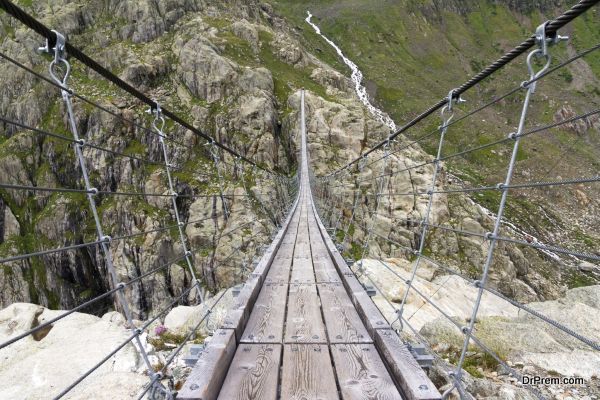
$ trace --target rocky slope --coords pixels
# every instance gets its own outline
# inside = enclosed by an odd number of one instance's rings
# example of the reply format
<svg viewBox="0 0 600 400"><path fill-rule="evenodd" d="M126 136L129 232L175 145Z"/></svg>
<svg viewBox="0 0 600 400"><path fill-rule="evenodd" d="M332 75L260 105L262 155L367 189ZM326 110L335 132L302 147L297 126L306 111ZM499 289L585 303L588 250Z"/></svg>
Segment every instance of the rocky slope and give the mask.
<svg viewBox="0 0 600 400"><path fill-rule="evenodd" d="M339 61L302 25L306 10L250 0L211 2L189 0L96 2L95 1L20 2L50 27L68 34L68 39L125 79L200 128L262 165L292 175L295 170L299 97L296 89L307 88L309 150L314 173L319 176L358 156L365 147L386 137L389 130L363 107ZM227 193L252 196L228 196L226 205L232 216L225 220L223 200L218 196L179 202L186 221L200 221L185 227L204 286L213 291L242 281L260 244L268 243L281 197L267 177L253 170L234 170L232 158L226 158L227 165L221 165ZM0 255L6 256L94 240L94 230L84 197L75 195L30 193L0 190ZM107 290L108 282L102 256L93 248L4 264L0 272L0 306L26 301L64 310ZM399 265L409 266L413 256L405 248L418 248L419 227L413 222L422 218L427 200L425 196L382 196L377 214L373 216L374 177L383 172L377 163L345 177L346 187L334 187L336 214L347 224L355 202L354 187L359 186L365 195L357 203L354 223L346 240L347 257L362 258L363 228L373 220L376 234L401 243L398 247L380 238L372 241L369 257L396 257ZM599 198L589 185L559 194L534 193L508 214L512 224L547 241L596 252ZM539 251L501 243L491 271L490 284L511 298L526 302L561 298L569 287L592 284L596 280L594 271L580 272L569 259L560 262ZM83 187L70 145L4 124L0 152L0 182L42 186ZM8 118L68 136L65 113L56 90L4 62L0 88L0 113ZM438 96L439 83L431 82L416 97L412 79L422 76L412 61L442 69L442 59L433 64L427 53L431 49L419 39L423 47L411 46L411 64L402 66L402 74L380 74L368 65L387 65L356 56L355 60L373 82L370 93L398 121ZM161 161L157 137L75 100L79 131L88 141L114 150ZM85 153L95 186L102 190L167 192L163 169L87 148ZM100 197L101 221L112 236L143 232L172 223L169 198ZM168 123L169 135L186 146L171 146L171 156L182 169L175 174L178 193L219 194L208 147L193 134ZM153 269L182 253L175 234L155 233L112 244L119 277L123 282ZM494 219L479 203L493 210L494 196L438 195L432 209L431 222L480 233L489 231ZM191 282L183 263L174 263L167 270L132 287L126 294L137 318L144 319L179 295ZM426 246L437 259L471 277L478 276L488 245L477 239L433 229ZM76 91L141 124L150 125L143 106L74 62L72 85ZM472 2L435 2L408 12L423 18L420 35L432 34L432 21L442 17L468 39L463 46L487 47L468 31L475 25ZM562 105L541 88L535 111L547 121L581 111L584 95L593 104L599 98L579 77L593 76L597 66L581 61L572 68L572 83L557 86L582 94ZM1 51L45 73L48 60L30 50L40 45L39 38L4 14L0 15ZM450 187L455 175L468 184L479 184L494 153L465 164L445 165L438 187ZM404 193L428 187L433 170L430 164L386 180L385 192ZM462 148L464 133L488 128L491 120L494 136L515 122L514 118L487 114L473 126L458 126L451 134L452 149ZM405 149L389 158L387 173L432 159L432 142ZM469 291L442 270L423 262L423 285L442 283L448 290ZM546 142L534 142L528 152L554 155L574 133L569 131ZM557 217L541 228L518 207L545 204L544 211ZM597 144L597 120L571 127L592 150ZM588 149L574 154L586 153L591 163L558 172L567 176L585 176L597 171L597 160ZM486 316L505 318L507 324L521 324L518 315L496 304ZM471 298L446 296L457 316L464 317ZM455 65L467 59L480 60L467 49L443 60ZM385 24L364 36L376 51L381 43L370 36L392 32ZM537 179L534 156L521 171L525 181ZM505 77L482 89L482 94L493 95L510 80ZM510 33L515 39L500 42L498 51L519 41L523 32L511 25ZM435 322L428 311L415 316L423 330ZM431 69L440 82L457 82L463 79ZM181 308L170 319L184 321L192 310ZM382 87L382 78L396 85L401 76L404 90ZM349 47L350 56L368 54L366 47ZM112 306L108 302L91 311L100 316ZM520 232L506 226L504 234L522 239ZM519 100L504 103L511 112L519 108ZM220 235L248 223L255 224L226 236ZM341 9L324 2L343 21ZM520 13L523 27L533 23ZM411 140L403 136L398 143L399 147ZM328 15L316 11L315 15L325 21ZM433 118L427 131L441 121ZM544 9L553 10L553 3L547 2ZM482 144L492 139L481 134ZM505 8L495 10L506 18ZM529 11L509 9L512 14Z"/></svg>
<svg viewBox="0 0 600 400"><path fill-rule="evenodd" d="M267 168L287 173L294 169L294 149L286 126L287 94L309 77L307 72L293 67L317 62L295 46L293 41L268 22L269 15L255 2L208 4L199 1L139 2L52 2L20 3L46 24L68 35L69 40L116 73L211 135ZM232 217L225 219L222 198L209 196L177 202L185 221L201 221L185 226L195 256L197 270L209 290L231 285L246 275L260 245L266 243L282 210L264 205L281 203L283 194L264 174L240 164L236 169L230 156L219 167L225 182L226 202ZM80 195L34 193L2 190L0 252L2 257L95 240L93 227L86 200ZM93 247L4 264L0 273L0 305L27 300L54 308L69 308L108 289L108 283L101 255ZM63 142L4 124L0 164L0 181L24 185L82 187L82 181L70 146ZM68 136L65 111L56 90L8 63L3 63L1 111L9 119ZM91 144L158 162L162 157L157 137L75 99L76 121L81 135ZM103 191L165 193L167 189L164 169L87 147L84 151L94 186ZM144 232L173 224L170 198L105 195L98 200L104 229L113 237ZM168 123L168 136L183 145L170 143L170 157L177 167L174 173L178 194L218 194L212 157L203 141L181 128ZM154 269L182 253L175 232L156 232L112 243L118 278L124 281ZM181 261L134 286L127 294L136 316L141 317L178 296L191 280ZM76 92L141 125L150 126L143 106L75 62L70 83ZM44 73L49 60L31 51L41 39L5 14L0 15L0 29L4 34L0 50ZM103 303L98 311L110 306Z"/></svg>

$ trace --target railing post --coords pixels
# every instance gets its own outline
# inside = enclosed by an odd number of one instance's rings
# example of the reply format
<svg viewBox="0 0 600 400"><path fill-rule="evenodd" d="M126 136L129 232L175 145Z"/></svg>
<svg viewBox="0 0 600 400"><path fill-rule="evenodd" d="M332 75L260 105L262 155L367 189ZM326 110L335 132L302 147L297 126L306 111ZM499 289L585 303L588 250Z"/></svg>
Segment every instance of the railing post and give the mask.
<svg viewBox="0 0 600 400"><path fill-rule="evenodd" d="M459 102L464 101L458 96L455 100L454 90L450 90L447 100L447 105L443 107L441 111L442 119L442 124L439 128L440 132L440 136L437 153L434 163L434 169L431 181L431 187L427 192L429 197L424 217L420 222L421 230L419 248L415 253L417 257L414 263L409 280L406 281L406 288L399 308L397 311L401 331L403 327L402 322L403 311L411 288L420 264L422 253L424 249L428 228L429 219L434 199L435 187L440 169L441 158L445 136L448 126L454 115L453 107L455 102ZM448 111L448 116L445 115Z"/></svg>
<svg viewBox="0 0 600 400"><path fill-rule="evenodd" d="M455 387L462 396L462 369L476 320L482 297L494 256L494 251L497 244L497 239L500 229L508 195L508 190L514 171L521 137L524 131L530 100L536 89L537 78L549 68L551 61L551 57L548 51L548 45L556 43L565 38L556 34L553 38L549 38L546 34L545 30L547 22L538 27L536 31L536 40L538 48L529 53L526 61L529 72L529 81L522 82L522 87L527 89L522 109L517 132L509 134L509 138L514 140L513 148L504 183L497 185L502 193L493 231L487 233L486 238L490 241L480 280L473 282L478 289L476 297L468 326L462 328L465 337L456 370L453 375L454 385L444 393L443 398L447 397ZM545 64L539 71L534 70L533 57L545 59Z"/></svg>
<svg viewBox="0 0 600 400"><path fill-rule="evenodd" d="M389 155L390 139L389 135L387 141L384 147L384 154L381 173L381 181L375 183L378 184L376 196L375 200L375 204L373 213L370 219L370 225L367 230L365 239L363 245L360 262L358 269L362 274L364 264L363 260L366 255L368 255L369 244L375 224L374 220L377 216L379 205L379 196L383 191L385 184L386 180L385 173L387 166Z"/></svg>
<svg viewBox="0 0 600 400"><path fill-rule="evenodd" d="M158 135L165 165L169 189L169 193L171 197L172 207L176 221L180 241L185 257L190 274L197 291L196 296L200 303L204 302L204 297L199 279L197 278L194 266L194 260L193 255L188 246L184 229L185 225L181 219L177 204L177 200L178 194L174 186L171 171L172 166L169 159L168 147L165 141L164 126L165 128L165 120L161 111L160 105L156 102L156 108L147 111L154 114L154 119L151 125ZM156 125L160 122L160 126Z"/></svg>
<svg viewBox="0 0 600 400"><path fill-rule="evenodd" d="M110 245L111 237L105 234L99 216L95 197L99 190L91 185L83 151L85 140L80 138L75 120L71 98L72 91L68 86L68 80L71 70L71 66L67 60L65 51L66 43L64 36L58 32L53 31L56 35L56 41L54 49L50 49L47 39L45 49L50 53L54 53L54 59L49 66L49 72L53 80L62 87L61 95L66 107L69 127L75 142L75 154L84 180L89 206L93 216L97 235L107 268L111 289L120 288L116 293L118 299L115 303L116 309L120 305L122 311L126 318L128 326L134 335L137 346L146 366L149 375L152 379L157 375L154 371L140 337L142 331L135 327L131 310L124 294L125 284L119 281L113 262L113 257ZM61 80L58 66L62 64L66 69Z"/></svg>

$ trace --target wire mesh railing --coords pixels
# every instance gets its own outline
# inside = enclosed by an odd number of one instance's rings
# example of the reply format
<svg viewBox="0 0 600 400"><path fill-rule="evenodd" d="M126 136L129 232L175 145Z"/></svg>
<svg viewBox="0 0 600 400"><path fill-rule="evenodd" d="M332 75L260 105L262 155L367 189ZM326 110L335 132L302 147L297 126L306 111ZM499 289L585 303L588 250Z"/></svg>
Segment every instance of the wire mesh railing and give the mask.
<svg viewBox="0 0 600 400"><path fill-rule="evenodd" d="M18 268L34 259L43 266L47 257L86 251L95 252L99 269L106 268L106 289L92 295L83 302L32 328L11 337L0 345L2 349L39 332L80 311L94 310L100 303L113 302L115 308L123 313L130 335L111 351L81 374L67 387L48 395L58 399L66 395L128 345L133 345L142 358L149 381L138 397L142 398L148 393L172 399L175 389L163 385L169 368L215 307L219 306L227 291L223 291L211 300L211 305L159 368L152 364L142 334L179 304L191 305L205 303L207 293L207 275L214 276L215 269L226 267L234 269L233 279L243 283L251 271L261 243L266 244L283 223L296 195L298 184L296 178L273 172L199 130L116 76L66 41L60 33L51 31L11 2L2 0L0 7L47 39L44 50L52 57L47 75L1 52L0 59L29 74L42 85L49 85L60 93L64 114L56 111L50 118L67 121L67 129L52 129L36 126L5 116L0 116L0 123L43 139L59 142L68 146L60 154L56 151L44 153L46 157L63 157L58 162L73 163L80 176L52 185L37 185L35 180L28 182L0 182L0 196L7 199L16 196L31 198L37 194L59 196L82 196L87 204L87 212L80 198L73 200L83 218L79 225L82 229L60 243L53 241L39 241L28 246L26 252L5 254L0 260L5 268ZM72 64L67 58L67 52L102 77L150 107L151 119L127 116L79 93L71 85ZM92 143L87 134L81 135L76 110L82 103L133 129L134 141L147 144L145 151L128 151L127 146ZM183 287L174 294L165 293L164 303L143 322L138 322L126 291L175 267L184 272ZM174 256L153 265L142 265L133 276L117 268L120 261L115 258L115 243L137 241L147 237L158 237L173 248ZM143 184L123 188L103 181L101 168L94 167L92 149L112 158L108 162L126 161L132 163L132 170L158 172L161 190L147 191ZM139 229L135 226L108 227L103 217L113 202L126 197L149 206L150 201L162 203L153 206L159 215L151 228ZM212 238L212 245L195 245L188 233L191 226L209 224L205 239ZM215 209L195 219L189 209L194 201L211 201ZM205 146L171 134L175 127L194 134ZM202 160L200 170L191 165L189 148L195 146L198 151L194 158ZM242 245L230 248L230 237L242 236ZM244 241L245 229L253 229L252 241ZM254 250L242 252L251 242ZM274 202L279 206L274 208L264 206ZM215 292L219 287L218 282L212 282ZM72 148L74 156L67 153ZM192 178L183 179L184 174Z"/></svg>
<svg viewBox="0 0 600 400"><path fill-rule="evenodd" d="M463 377L467 352L473 345L494 359L536 397L545 398L544 394L534 386L526 384L520 371L510 366L477 335L476 326L484 292L526 313L594 351L600 351L600 343L564 323L506 295L489 282L490 271L500 243L538 250L546 255L565 255L574 260L600 261L597 249L576 250L569 246L542 243L524 231L501 233L503 225L514 226L506 215L509 193L520 191L530 192L537 189L561 191L565 188L586 185L597 185L600 180L598 175L564 178L513 182L521 141L535 134L539 134L580 121L584 121L600 112L594 109L547 124L526 128L530 104L538 85L566 66L600 49L600 45L593 46L551 66L552 46L565 39L547 29L556 21L566 21L560 17L539 27L532 42L516 51L511 52L466 84L450 92L446 98L343 167L311 180L319 214L337 241L337 247L353 261L352 268L356 276L374 287L395 316L388 320L400 333L406 325L415 339L428 348L448 375L449 387L443 395L445 399L455 390L462 398L469 398ZM480 144L473 140L455 151L443 141L446 133L456 128L457 122L466 121L491 107L502 105L502 100L519 93L524 93L518 128L503 138ZM432 221L431 211L440 195L471 197L476 204L477 194L491 192L498 194L490 231L474 232L452 222L443 224ZM495 147L507 144L509 157L502 183L474 185L460 181L447 183L440 179L448 164L477 152ZM454 114L464 92L533 46L525 61L530 74L524 82L455 119ZM444 285L442 281L429 296L423 291L417 277L423 263L449 277L457 276L474 289L475 297L464 327L453 316L436 302L435 297ZM410 322L426 303L454 327L463 338L459 356L454 365L449 364ZM429 248L432 234L470 236L482 241L484 260L475 277L465 275L464 268L448 266L448 261L439 261L435 248ZM366 259L374 259L382 270L392 273L401 289L401 302L394 303L373 277L377 276L376 267L364 268ZM405 277L387 263L381 245L376 253L369 249L374 241L387 244L390 249L399 249L412 265ZM438 109L442 110L441 124L438 128L412 139L406 134ZM418 217L392 206L393 198L402 196L420 198L424 209ZM407 165L402 160L404 150L421 145L429 140L428 150L435 151L435 156ZM414 232L414 239L402 241L393 237L395 223L403 223ZM413 292L424 302L409 317L405 316L407 298ZM427 171L431 179L420 179L416 185L409 174L417 170ZM412 191L394 190L394 182L411 181ZM583 12L597 2L581 2L573 8ZM387 209L381 206L383 199L387 199ZM405 140L398 138L401 133L407 136Z"/></svg>

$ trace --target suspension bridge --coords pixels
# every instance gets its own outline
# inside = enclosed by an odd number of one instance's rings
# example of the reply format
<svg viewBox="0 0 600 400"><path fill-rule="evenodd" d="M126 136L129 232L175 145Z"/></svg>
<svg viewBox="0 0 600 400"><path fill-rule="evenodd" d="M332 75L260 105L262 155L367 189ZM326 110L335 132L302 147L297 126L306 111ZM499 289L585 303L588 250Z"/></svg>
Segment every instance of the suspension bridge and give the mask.
<svg viewBox="0 0 600 400"><path fill-rule="evenodd" d="M131 342L140 353L147 369L148 382L136 398L204 399L344 399L442 399L455 392L462 399L471 398L463 383L465 355L473 344L489 355L522 383L522 373L509 365L477 336L476 322L483 294L491 294L600 353L600 343L522 303L505 296L487 283L497 244L504 242L595 262L600 261L598 254L501 235L501 228L510 190L598 183L600 175L552 181L512 183L520 142L530 136L599 114L600 108L548 125L527 129L528 109L538 83L556 71L600 48L599 44L552 66L552 48L565 39L557 31L599 2L582 0L556 19L540 25L535 34L415 118L342 167L323 176L313 176L311 169L304 88L298 90L299 170L293 178L269 170L197 128L118 77L11 2L2 0L0 7L46 39L45 52L50 54L49 77L0 52L0 58L58 90L72 137L68 137L1 116L5 126L66 142L72 147L84 188L47 187L0 181L0 189L25 193L77 193L85 196L97 238L93 240L3 257L0 263L10 265L35 258L92 248L98 249L106 269L109 288L105 292L56 317L0 343L0 351L47 328L74 313L109 299L126 318L130 336L117 348L93 364L64 389L48 397L62 399ZM200 221L185 221L180 201L203 197L221 199L223 218L228 219L236 211L227 206L238 196L247 199L247 207L258 206L271 222L271 243L245 276L229 312L203 348L188 378L178 391L167 384L167 370L225 295L214 298L211 306L159 369L152 365L142 342L143 333L177 304L201 304L207 299L203 284L207 271L198 269L196 251L187 238L185 227ZM444 154L444 139L447 131L457 123L517 93L525 93L518 129L499 141ZM75 119L73 97L131 125L156 144L161 161L92 144L79 134ZM93 149L142 164L152 164L164 169L167 193L155 193L118 191L95 187L85 149ZM149 231L112 236L106 235L98 205L108 197L171 198L169 212L175 223ZM443 161L504 143L513 146L504 181L496 186L451 188L438 185ZM500 199L492 232L480 233L432 223L430 218L435 196L485 191L499 191ZM151 129L77 93L68 85L72 66L66 57L75 58L150 108ZM171 147L188 145L168 135L167 119L184 128L208 145L215 180L212 193L178 193L175 172L187 167L174 161ZM112 251L114 243L156 232L172 233L183 253L137 276L118 276ZM463 326L415 285L417 272L424 262L467 281L478 291L467 326ZM464 338L460 357L454 366L443 360L403 313L410 292L417 294L457 328ZM427 236L432 228L480 238L487 242L487 254L478 279L471 279L426 251ZM419 225L417 247L410 247L377 233L376 219L383 196L427 196L427 208ZM127 295L129 288L177 263L184 264L189 285L143 323L136 323ZM382 258L376 258L382 268L392 272L404 286L402 302L393 303L364 270L363 259L374 256L368 251L373 240L383 240L407 252L414 259L409 276L402 276ZM454 114L462 94L526 52L527 79L518 86L454 120ZM434 172L428 185L409 193L385 193L388 178L430 165ZM433 159L400 169L391 166L392 155L437 135L437 153ZM400 135L441 110L441 127L407 143L398 141ZM265 199L252 202L246 183L249 170L261 185L276 193L278 205L267 208ZM423 368L432 358L448 373L450 387L440 393ZM348 260L343 257L351 225L365 232L358 260ZM354 214L361 197L374 199L370 219L360 224ZM229 193L223 178L228 168L244 187L244 194ZM374 295L383 297L395 312L395 318L386 317L371 299ZM256 223L252 221L219 232L221 238ZM538 398L546 398L534 385L521 385ZM364 167L381 168L377 176L364 176ZM351 215L341 212L351 191ZM371 193L360 190L364 181L371 181ZM209 275L221 266L211 265Z"/></svg>

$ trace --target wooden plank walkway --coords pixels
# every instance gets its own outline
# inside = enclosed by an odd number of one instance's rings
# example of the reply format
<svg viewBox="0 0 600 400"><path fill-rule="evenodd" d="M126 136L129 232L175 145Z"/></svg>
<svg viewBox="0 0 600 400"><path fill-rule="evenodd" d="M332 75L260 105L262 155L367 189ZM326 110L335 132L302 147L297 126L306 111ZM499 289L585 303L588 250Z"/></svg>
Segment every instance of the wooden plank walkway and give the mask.
<svg viewBox="0 0 600 400"><path fill-rule="evenodd" d="M246 295L228 315L221 331L236 329L234 334L215 342L219 345L201 365L208 369L204 375L195 368L196 382L187 381L177 398L185 400L213 400L217 397L215 379L221 386L217 399L254 400L310 400L415 399L422 400L439 399L439 394L399 340L394 341L390 333L395 335L338 253L316 213L308 180L308 166L306 154L306 136L303 128L299 195L293 210L267 252L270 261L257 267L255 277L258 281L254 297ZM412 390L416 385L430 389L424 398ZM238 338L234 355L231 348L231 338ZM408 368L389 363L404 364L406 357Z"/></svg>

